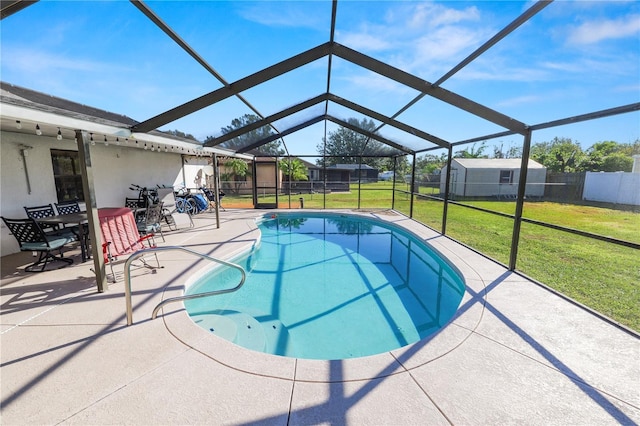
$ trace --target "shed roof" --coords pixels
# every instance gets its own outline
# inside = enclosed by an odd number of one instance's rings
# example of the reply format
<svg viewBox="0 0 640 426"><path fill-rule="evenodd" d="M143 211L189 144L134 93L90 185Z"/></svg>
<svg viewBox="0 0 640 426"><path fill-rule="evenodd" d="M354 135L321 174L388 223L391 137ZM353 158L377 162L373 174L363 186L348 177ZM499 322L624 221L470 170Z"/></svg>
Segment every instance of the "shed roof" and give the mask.
<svg viewBox="0 0 640 426"><path fill-rule="evenodd" d="M454 158L451 162L456 162L466 169L520 169L522 160L520 159L496 159L474 158ZM528 163L528 169L546 169L543 165L535 161L530 159Z"/></svg>

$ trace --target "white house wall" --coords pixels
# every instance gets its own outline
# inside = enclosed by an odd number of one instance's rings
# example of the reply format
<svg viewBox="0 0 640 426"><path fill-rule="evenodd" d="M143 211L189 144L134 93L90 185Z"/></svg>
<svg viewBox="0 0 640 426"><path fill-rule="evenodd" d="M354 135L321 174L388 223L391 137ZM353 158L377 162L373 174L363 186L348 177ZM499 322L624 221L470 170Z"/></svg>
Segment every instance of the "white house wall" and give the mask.
<svg viewBox="0 0 640 426"><path fill-rule="evenodd" d="M23 206L34 206L57 202L50 149L72 150L77 151L77 144L71 140L58 141L54 138L19 133L1 132L0 155L0 215L16 219L27 217ZM95 160L92 165L96 196L96 203L99 208L123 206L125 197L137 196L136 192L129 190L131 183L154 188L158 184L172 185L183 182L181 154L152 151L112 144L105 146L102 142L90 147ZM19 251L18 245L14 237L9 234L4 223L0 223L0 255L4 256ZM27 165L31 186L31 194L28 190L20 145L33 147L27 150Z"/></svg>

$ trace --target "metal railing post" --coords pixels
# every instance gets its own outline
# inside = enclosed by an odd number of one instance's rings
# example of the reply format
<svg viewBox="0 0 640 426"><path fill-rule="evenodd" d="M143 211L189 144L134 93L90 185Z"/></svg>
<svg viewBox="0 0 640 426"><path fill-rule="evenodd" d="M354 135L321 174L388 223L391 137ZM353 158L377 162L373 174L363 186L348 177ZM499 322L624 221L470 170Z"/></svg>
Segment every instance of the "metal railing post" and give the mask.
<svg viewBox="0 0 640 426"><path fill-rule="evenodd" d="M130 268L133 261L146 254L161 251L181 251L195 255L202 258L230 267L240 270L241 275L241 279L238 285L230 289L219 290L191 295L185 295L172 298L166 299L156 306L152 315L152 319L155 319L158 311L161 307L168 303L213 295L226 293L236 291L243 285L246 278L246 274L243 268L236 264L212 257L184 247L174 246L169 246L165 247L156 247L135 251L126 261L124 267L125 291L126 310L127 326L133 325L133 311L131 295L131 273Z"/></svg>

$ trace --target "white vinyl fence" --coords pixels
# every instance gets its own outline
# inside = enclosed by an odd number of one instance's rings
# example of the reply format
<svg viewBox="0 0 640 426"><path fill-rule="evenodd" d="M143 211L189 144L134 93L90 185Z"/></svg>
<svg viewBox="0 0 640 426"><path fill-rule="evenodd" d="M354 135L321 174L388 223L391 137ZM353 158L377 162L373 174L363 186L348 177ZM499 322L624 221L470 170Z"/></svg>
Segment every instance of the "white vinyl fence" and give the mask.
<svg viewBox="0 0 640 426"><path fill-rule="evenodd" d="M614 203L617 204L636 205L640 205L640 173L614 172L587 172L584 185L583 196L584 200Z"/></svg>

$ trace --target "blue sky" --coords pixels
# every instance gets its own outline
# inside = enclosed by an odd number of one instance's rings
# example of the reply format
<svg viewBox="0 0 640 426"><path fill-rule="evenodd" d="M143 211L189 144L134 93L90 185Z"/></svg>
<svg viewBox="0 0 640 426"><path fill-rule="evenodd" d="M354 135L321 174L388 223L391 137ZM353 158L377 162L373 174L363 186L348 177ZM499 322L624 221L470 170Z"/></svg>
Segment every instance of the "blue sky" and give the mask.
<svg viewBox="0 0 640 426"><path fill-rule="evenodd" d="M142 121L223 86L127 1L41 1L1 21L1 80L120 114ZM640 1L555 1L494 47L442 84L445 88L530 125L614 107L640 102ZM335 41L427 80L434 82L534 3L525 1L465 2L363 1L339 1ZM146 3L230 83L329 40L331 3L327 1L228 2L218 1L150 1ZM335 57L332 64L331 92L390 117L419 93ZM326 91L327 59L323 59L242 93L265 116ZM397 119L451 142L502 131L499 127L427 96ZM570 138L586 147L605 139L628 143L640 138L640 113L635 113L535 132L533 142L548 141L557 136ZM220 129L251 110L234 97L163 127L193 134L199 139L220 134ZM322 122L284 138L291 154L313 154L325 133ZM423 141L385 127L382 135L415 148ZM317 111L306 111L275 125L281 129L316 115ZM330 111L339 118L362 117L356 113L334 105ZM511 135L488 144L520 145L523 137Z"/></svg>

